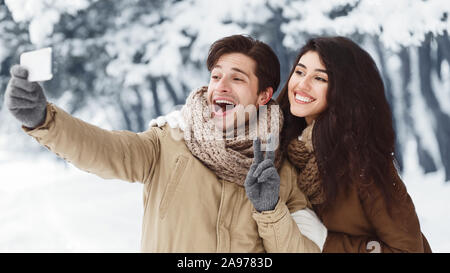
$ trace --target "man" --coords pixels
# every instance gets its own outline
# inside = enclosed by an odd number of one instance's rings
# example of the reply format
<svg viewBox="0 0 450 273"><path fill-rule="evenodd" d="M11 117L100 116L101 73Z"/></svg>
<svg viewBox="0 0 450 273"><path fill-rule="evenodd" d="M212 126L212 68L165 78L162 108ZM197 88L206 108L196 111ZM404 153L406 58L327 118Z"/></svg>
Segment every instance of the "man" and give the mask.
<svg viewBox="0 0 450 273"><path fill-rule="evenodd" d="M235 137L211 138L211 134L220 134L236 125L236 118L245 106L273 105L271 98L279 83L279 62L272 50L265 44L245 36L235 35L218 40L211 46L207 62L211 75L209 86L201 88L191 93L186 102L185 113L188 126L184 131L167 127L154 127L142 133L135 133L127 131L107 131L73 117L51 103L47 103L43 90L38 84L27 81L27 71L18 65L11 69L12 76L5 95L7 107L22 124L25 131L50 150L79 168L106 178L115 178L127 181L144 183L144 209L141 248L145 252L319 252L321 243L315 243L302 234L290 214L305 209L307 201L296 185L296 170L286 161L281 162L279 152L268 152L263 160L258 142L255 149L255 161L254 165L252 139ZM258 122L270 126L269 118L259 118ZM280 123L283 115L275 115ZM263 139L267 139L267 135L258 135Z"/></svg>

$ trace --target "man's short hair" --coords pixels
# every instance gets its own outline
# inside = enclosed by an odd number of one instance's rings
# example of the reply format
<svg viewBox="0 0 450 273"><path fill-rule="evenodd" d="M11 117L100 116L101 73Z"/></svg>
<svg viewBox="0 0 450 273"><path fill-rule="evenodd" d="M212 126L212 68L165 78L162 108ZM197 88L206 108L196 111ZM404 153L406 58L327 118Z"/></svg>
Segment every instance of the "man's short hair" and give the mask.
<svg viewBox="0 0 450 273"><path fill-rule="evenodd" d="M210 48L207 60L207 66L209 71L211 71L221 56L225 54L234 53L241 53L253 59L256 63L256 69L255 74L258 79L258 94L263 90L269 87L273 87L273 92L275 93L280 82L280 64L276 55L268 45L249 36L243 35L235 35L223 38L213 43Z"/></svg>

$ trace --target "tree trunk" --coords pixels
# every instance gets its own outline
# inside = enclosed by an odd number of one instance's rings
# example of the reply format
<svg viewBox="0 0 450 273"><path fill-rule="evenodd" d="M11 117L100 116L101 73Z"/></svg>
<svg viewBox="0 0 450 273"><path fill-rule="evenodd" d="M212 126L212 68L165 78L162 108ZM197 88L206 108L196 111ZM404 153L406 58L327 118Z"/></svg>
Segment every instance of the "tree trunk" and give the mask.
<svg viewBox="0 0 450 273"><path fill-rule="evenodd" d="M129 113L125 106L123 101L122 100L120 96L120 93L119 93L116 95L117 97L118 104L125 122L125 130L132 131L132 124L131 120L129 116Z"/></svg>
<svg viewBox="0 0 450 273"><path fill-rule="evenodd" d="M427 105L435 120L436 127L434 130L438 143L439 151L444 168L446 181L450 180L450 142L448 141L450 138L450 117L444 113L441 109L432 87L431 78L431 71L433 70L431 56L431 42L432 36L428 33L425 40L418 49L419 57L420 88L423 95L423 97Z"/></svg>
<svg viewBox="0 0 450 273"><path fill-rule="evenodd" d="M182 103L178 98L178 97L173 87L169 81L168 81L167 77L163 77L163 82L166 88L174 103L174 105L178 105Z"/></svg>
<svg viewBox="0 0 450 273"><path fill-rule="evenodd" d="M257 33L254 33L255 37L265 37L266 42L273 50L277 56L279 60L280 64L280 84L278 90L281 90L284 85L288 80L289 73L291 69L296 56L298 52L289 52L283 44L283 42L285 35L281 30L281 26L284 22L281 10L272 8L269 5L269 9L272 11L273 15L265 24L255 31ZM275 99L278 95L277 90L274 91Z"/></svg>
<svg viewBox="0 0 450 273"><path fill-rule="evenodd" d="M443 60L447 60L448 64L450 64L450 40L447 32L446 31L443 35L436 37L436 39L438 46L437 68L439 79L442 79L441 70L441 65Z"/></svg>
<svg viewBox="0 0 450 273"><path fill-rule="evenodd" d="M386 63L384 54L385 50L379 39L376 35L373 39L376 51L378 55L381 68L381 72L385 88L385 94L390 106L392 115L392 121L395 131L398 131L397 120L398 119L394 114L394 99L392 91L392 84L389 75L388 69ZM395 147L396 145L395 151L396 150L395 158L398 163L398 165L401 172L404 167L403 158L402 154L403 148L401 143L397 134L396 133Z"/></svg>
<svg viewBox="0 0 450 273"><path fill-rule="evenodd" d="M132 106L133 112L135 113L136 119L136 131L141 132L145 130L145 124L144 120L142 116L142 111L143 107L142 102L143 101L138 87L133 87L133 91L134 91L137 97L137 102L136 104Z"/></svg>
<svg viewBox="0 0 450 273"><path fill-rule="evenodd" d="M419 164L424 168L425 173L432 172L437 170L435 163L433 159L426 149L424 149L423 145L420 138L415 129L414 121L414 117L412 115L413 112L411 100L411 92L409 83L411 82L411 69L410 52L408 48L404 48L400 51L399 55L402 64L401 66L402 92L402 99L405 105L403 116L406 124L407 130L406 134L412 134L417 144L417 151L419 160Z"/></svg>
<svg viewBox="0 0 450 273"><path fill-rule="evenodd" d="M157 81L155 78L151 77L150 80L150 88L152 93L153 99L153 101L154 113L156 117L161 116L162 114L161 108L159 104L160 103L159 100L157 90Z"/></svg>

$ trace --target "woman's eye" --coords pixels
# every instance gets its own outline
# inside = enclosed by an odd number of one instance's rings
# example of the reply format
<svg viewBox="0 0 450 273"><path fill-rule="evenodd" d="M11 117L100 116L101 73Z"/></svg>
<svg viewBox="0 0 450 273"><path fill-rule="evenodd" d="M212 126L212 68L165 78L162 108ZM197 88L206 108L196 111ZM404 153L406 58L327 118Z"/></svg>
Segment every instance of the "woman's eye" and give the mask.
<svg viewBox="0 0 450 273"><path fill-rule="evenodd" d="M212 75L211 78L214 79L218 79L220 77L216 75Z"/></svg>
<svg viewBox="0 0 450 273"><path fill-rule="evenodd" d="M298 70L296 71L295 72L295 73L301 76L301 75L305 75L304 74L302 71Z"/></svg>
<svg viewBox="0 0 450 273"><path fill-rule="evenodd" d="M238 81L242 81L242 79L238 78L234 78L234 80Z"/></svg>
<svg viewBox="0 0 450 273"><path fill-rule="evenodd" d="M327 81L327 80L321 77L316 77L316 80L318 80L326 83Z"/></svg>

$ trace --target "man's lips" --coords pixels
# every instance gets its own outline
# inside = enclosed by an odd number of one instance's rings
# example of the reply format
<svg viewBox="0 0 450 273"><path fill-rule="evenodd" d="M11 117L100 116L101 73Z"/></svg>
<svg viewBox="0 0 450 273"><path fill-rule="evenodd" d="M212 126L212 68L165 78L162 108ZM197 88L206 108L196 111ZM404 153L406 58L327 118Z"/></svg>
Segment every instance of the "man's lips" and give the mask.
<svg viewBox="0 0 450 273"><path fill-rule="evenodd" d="M230 97L220 96L216 96L218 97L213 97L212 100L213 103L217 103L220 102L232 104L236 105L236 103L234 99Z"/></svg>
<svg viewBox="0 0 450 273"><path fill-rule="evenodd" d="M222 117L230 113L236 107L236 103L233 98L225 97L214 97L212 100L212 104L211 106L213 115L218 117Z"/></svg>

